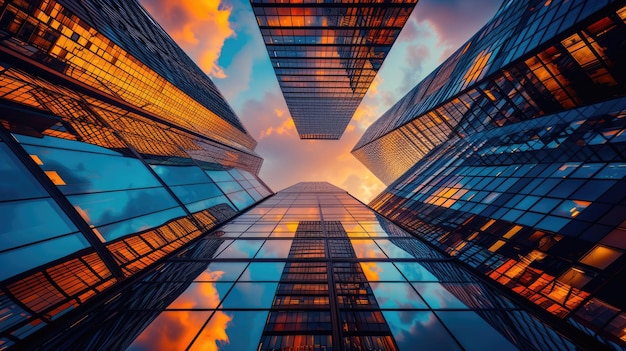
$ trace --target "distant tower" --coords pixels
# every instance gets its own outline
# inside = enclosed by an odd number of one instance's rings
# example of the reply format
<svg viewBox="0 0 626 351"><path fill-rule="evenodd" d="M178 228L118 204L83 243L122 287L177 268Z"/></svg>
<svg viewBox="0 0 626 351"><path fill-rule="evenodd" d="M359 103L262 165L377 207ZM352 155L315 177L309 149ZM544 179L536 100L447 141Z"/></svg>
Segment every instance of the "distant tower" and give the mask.
<svg viewBox="0 0 626 351"><path fill-rule="evenodd" d="M301 139L339 139L360 103L418 0L384 1L359 1L343 2L339 1L309 2L295 1L273 2L250 0L280 86L299 135Z"/></svg>

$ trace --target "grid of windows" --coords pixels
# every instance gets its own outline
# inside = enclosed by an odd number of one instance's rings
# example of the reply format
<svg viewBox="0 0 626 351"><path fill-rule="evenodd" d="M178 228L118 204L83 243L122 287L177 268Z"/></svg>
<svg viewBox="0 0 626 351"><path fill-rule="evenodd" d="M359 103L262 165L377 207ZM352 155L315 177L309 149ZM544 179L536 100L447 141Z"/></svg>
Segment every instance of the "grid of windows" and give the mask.
<svg viewBox="0 0 626 351"><path fill-rule="evenodd" d="M0 350L23 342L42 330L58 327L57 320L77 309L84 308L108 291L115 290L233 216L272 193L257 177L262 160L253 150L256 143L247 133L212 83L152 21L136 2L63 2L43 1L0 1L0 24L2 61L0 67L0 235ZM158 52L150 51L151 45L139 45L145 35L153 36L148 42L162 44Z"/></svg>
<svg viewBox="0 0 626 351"><path fill-rule="evenodd" d="M3 44L14 58L11 62L21 68L33 61L43 64L51 71L59 73L74 82L78 81L82 87L89 87L110 99L114 99L154 118L158 118L235 147L254 148L257 143L247 133L232 110L213 84L160 27L150 24L155 29L139 34L139 27L153 21L136 2L117 1L113 2L93 1L88 4L88 13L84 13L86 9L69 2L70 9L53 0L38 2L39 6L32 6L27 2L7 1L0 5L0 30L11 36L11 40ZM130 23L118 14L124 10L137 15L132 17L134 22ZM19 89L22 98L31 96L28 87ZM116 35L106 36L110 27L119 25ZM30 99L46 105L35 96ZM150 40L146 39L147 32L154 36ZM19 50L26 44L31 50ZM80 17L72 11L79 11ZM90 24L94 19L98 24ZM103 26L103 32L97 29Z"/></svg>
<svg viewBox="0 0 626 351"><path fill-rule="evenodd" d="M279 83L301 139L339 139L366 92L417 1L413 0L396 1L384 4L367 1L356 1L349 4L337 2L316 3L312 2L296 3L251 0L251 4Z"/></svg>
<svg viewBox="0 0 626 351"><path fill-rule="evenodd" d="M467 270L374 212L340 189L325 183L301 183L282 191L252 208L149 272L146 276L81 320L68 320L73 326L62 337L38 340L41 346L60 349L67 346L96 345L102 349L193 349L215 347L225 350L351 350L361 348L388 350L414 350L416 344L428 349L438 347L452 350L493 349L548 349L573 350L575 345L536 319ZM578 342L592 348L600 345L575 334L568 334ZM559 331L567 334L567 324Z"/></svg>
<svg viewBox="0 0 626 351"><path fill-rule="evenodd" d="M626 173L623 134L625 130L626 98L620 98L593 105L477 133L467 137L452 139L416 165L370 203L374 209L417 233L422 237L504 286L559 318L570 321L588 333L623 343L624 301L617 287L623 279L625 245L617 239L623 232L626 209L624 202L624 180Z"/></svg>
<svg viewBox="0 0 626 351"><path fill-rule="evenodd" d="M386 184L390 184L429 152L452 136L463 137L487 129L499 127L623 95L626 91L626 81L623 67L619 64L624 58L619 38L626 34L626 25L619 14L625 10L616 3L609 5L602 1L583 7L584 1L571 2L537 1L526 3L510 1L504 5L490 22L445 62L408 93L368 128L353 150L353 154ZM511 43L529 37L537 38L531 29L543 23L557 12L561 18L572 15L567 10L580 11L576 26L556 20L557 26L538 40L523 45L524 51L511 47ZM495 28L499 28L497 35L489 35Z"/></svg>

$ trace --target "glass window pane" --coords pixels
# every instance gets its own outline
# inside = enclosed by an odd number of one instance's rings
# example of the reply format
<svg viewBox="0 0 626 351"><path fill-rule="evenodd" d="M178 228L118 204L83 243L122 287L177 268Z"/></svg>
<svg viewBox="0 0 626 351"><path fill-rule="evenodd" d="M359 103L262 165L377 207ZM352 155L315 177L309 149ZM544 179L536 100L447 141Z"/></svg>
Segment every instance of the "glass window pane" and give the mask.
<svg viewBox="0 0 626 351"><path fill-rule="evenodd" d="M418 349L429 350L462 350L435 316L434 313L427 311L382 311L383 314L398 346L401 351L409 351Z"/></svg>
<svg viewBox="0 0 626 351"><path fill-rule="evenodd" d="M39 183L30 173L4 143L0 142L0 200L12 200L48 196Z"/></svg>

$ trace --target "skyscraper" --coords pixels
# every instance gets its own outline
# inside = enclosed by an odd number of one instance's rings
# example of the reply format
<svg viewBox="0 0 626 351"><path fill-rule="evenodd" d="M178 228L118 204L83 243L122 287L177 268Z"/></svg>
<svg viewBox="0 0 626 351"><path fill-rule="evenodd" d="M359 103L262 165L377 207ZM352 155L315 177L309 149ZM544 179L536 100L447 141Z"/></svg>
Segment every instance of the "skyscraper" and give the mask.
<svg viewBox="0 0 626 351"><path fill-rule="evenodd" d="M65 314L127 283L131 278L212 228L272 193L257 177L262 160L253 150L256 144L214 85L159 26L133 1L38 1L0 1L0 223L0 350L19 342Z"/></svg>
<svg viewBox="0 0 626 351"><path fill-rule="evenodd" d="M418 0L384 1L355 1L351 2L331 1L319 2L263 1L251 0L252 6L283 95L301 139L339 139L364 96L394 42L410 15Z"/></svg>
<svg viewBox="0 0 626 351"><path fill-rule="evenodd" d="M369 204L372 208L504 288L518 295L518 300L533 304L543 311L616 348L623 348L626 341L626 304L621 292L624 287L626 263L624 237L626 222L625 144L626 82L625 62L626 10L623 2L599 1L595 2L507 1L496 16L464 46L388 111L368 130L354 150L354 155L391 185Z"/></svg>
<svg viewBox="0 0 626 351"><path fill-rule="evenodd" d="M452 93L453 108L467 112L456 123L446 122L448 130L422 125L447 137L432 143L407 171L368 206L328 183L300 183L275 194L257 177L262 160L254 151L256 143L212 83L136 2L121 0L0 0L0 314L0 348L54 350L198 350L413 350L417 348L456 350L599 350L624 348L626 326L622 294L625 277L626 186L624 69L622 64L625 10L616 2L508 1L476 40L479 54L470 43L438 71L451 71L428 83L427 92L403 101L405 107L419 96L442 106L432 118L450 110L444 97ZM340 3L326 3L320 21L341 19ZM406 14L406 4L389 3L385 7ZM470 62L460 79L454 67ZM468 85L454 92L452 80ZM258 4L271 15L274 4ZM347 17L345 21L378 18L365 16ZM384 6L360 4L357 11ZM393 12L387 20L407 20ZM508 29L528 34L499 34ZM288 20L299 20L297 9Z"/></svg>
<svg viewBox="0 0 626 351"><path fill-rule="evenodd" d="M455 350L570 350L579 347L601 349L602 345L591 338L571 333L574 329L565 323L552 329L459 265L372 211L343 191L327 183L301 183L279 192L193 244L81 318L65 318L57 334L42 333L25 345L51 349L76 350L89 349L169 350L198 349L243 350L413 350L417 348Z"/></svg>
<svg viewBox="0 0 626 351"><path fill-rule="evenodd" d="M587 105L614 97L623 96L626 91L623 44L625 11L620 1L505 1L494 17L466 43L421 82L412 89L368 128L351 152L387 186L435 148L448 140L451 135L464 136L534 118Z"/></svg>

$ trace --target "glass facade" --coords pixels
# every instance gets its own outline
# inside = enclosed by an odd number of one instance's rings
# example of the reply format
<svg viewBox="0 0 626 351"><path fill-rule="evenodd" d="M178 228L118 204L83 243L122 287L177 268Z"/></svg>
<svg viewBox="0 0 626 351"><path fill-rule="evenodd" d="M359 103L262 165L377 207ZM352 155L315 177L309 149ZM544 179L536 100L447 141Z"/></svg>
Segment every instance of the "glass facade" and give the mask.
<svg viewBox="0 0 626 351"><path fill-rule="evenodd" d="M620 345L625 345L626 316L622 289L626 264L624 237L626 221L626 154L626 140L621 136L625 133L626 97L600 103L473 134L464 138L452 138L430 153L370 203L372 208L470 266L496 283L518 294L520 298L600 339L607 339Z"/></svg>
<svg viewBox="0 0 626 351"><path fill-rule="evenodd" d="M384 2L360 1L343 2L339 1L293 1L251 0L252 7L280 86L299 135L301 139L339 139L361 101L388 53L415 6L417 0L400 0Z"/></svg>
<svg viewBox="0 0 626 351"><path fill-rule="evenodd" d="M364 136L354 153L391 185L367 206L329 183L300 183L275 194L257 176L263 160L254 152L256 144L213 84L134 0L0 0L0 350L311 350L579 350L623 349L626 345L626 317L623 290L626 279L626 98L624 41L626 8L618 1L507 1L488 25L380 119ZM416 2L295 3L251 1L284 94L302 138L338 139ZM308 118L311 109L330 119Z"/></svg>
<svg viewBox="0 0 626 351"><path fill-rule="evenodd" d="M379 215L343 191L327 183L299 183L272 196L186 248L143 276L138 281L96 307L87 315L65 319L65 325L54 338L47 334L32 340L28 346L48 349L215 350L406 350L441 348L447 350L572 350L583 347L599 349L602 345L589 338L571 332L572 328L564 323L557 331L544 324L471 272Z"/></svg>
<svg viewBox="0 0 626 351"><path fill-rule="evenodd" d="M621 38L626 35L626 9L620 1L506 1L492 19L462 47L372 124L351 152L379 178L388 185L395 180L431 151L454 135L462 137L489 129L496 128L621 96L626 92L626 71L621 63L626 59Z"/></svg>
<svg viewBox="0 0 626 351"><path fill-rule="evenodd" d="M0 1L0 223L0 349L18 345L40 330L49 330L63 316L102 298L103 294L121 288L138 275L199 237L272 193L256 176L263 160L253 151L256 143L246 131L213 84L134 1L19 1Z"/></svg>
<svg viewBox="0 0 626 351"><path fill-rule="evenodd" d="M455 54L386 113L367 131L352 153L390 185L369 204L373 209L513 294L530 308L571 326L613 348L622 350L626 343L626 303L622 293L626 265L624 237L626 222L626 146L624 117L626 113L626 82L624 38L626 34L626 9L623 2L601 1L507 1L492 20Z"/></svg>

